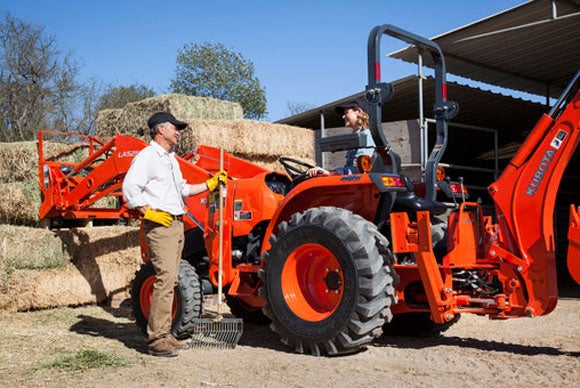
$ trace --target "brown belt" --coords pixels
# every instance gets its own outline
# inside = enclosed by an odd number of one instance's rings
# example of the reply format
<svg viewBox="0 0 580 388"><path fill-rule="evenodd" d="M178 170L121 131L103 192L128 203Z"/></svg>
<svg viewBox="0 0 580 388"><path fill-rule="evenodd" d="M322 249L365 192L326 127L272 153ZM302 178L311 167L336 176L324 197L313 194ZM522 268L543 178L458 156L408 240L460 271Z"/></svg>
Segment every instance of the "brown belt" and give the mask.
<svg viewBox="0 0 580 388"><path fill-rule="evenodd" d="M173 220L183 221L183 215L173 215L169 213L162 210L154 209L154 210L165 213L171 216Z"/></svg>

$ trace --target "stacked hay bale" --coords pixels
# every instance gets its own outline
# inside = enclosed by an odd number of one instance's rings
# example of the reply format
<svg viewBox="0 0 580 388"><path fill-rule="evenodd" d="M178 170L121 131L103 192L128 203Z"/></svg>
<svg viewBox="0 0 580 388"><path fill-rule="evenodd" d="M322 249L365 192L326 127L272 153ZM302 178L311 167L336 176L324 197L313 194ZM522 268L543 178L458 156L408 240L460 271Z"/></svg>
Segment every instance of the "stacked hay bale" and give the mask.
<svg viewBox="0 0 580 388"><path fill-rule="evenodd" d="M54 232L47 230L20 226L0 225L0 310L19 311L60 306L72 306L101 303L114 298L128 298L128 287L135 271L140 266L139 243L139 230L135 227L104 227L63 230Z"/></svg>
<svg viewBox="0 0 580 388"><path fill-rule="evenodd" d="M60 306L71 306L104 302L112 298L119 299L128 297L128 287L141 263L139 248L139 230L135 227L109 226L52 231L33 227L39 225L38 212L40 197L38 185L38 151L36 142L0 143L0 194L3 200L0 206L0 310L19 311ZM222 147L232 154L274 170L280 169L277 159L281 154L313 163L313 133L307 129L256 121L243 120L243 112L239 104L207 98L200 98L177 95L164 95L129 104L123 109L100 111L97 120L97 135L107 137L120 133L149 140L146 122L153 111L167 111L189 124L189 128L184 131L176 153L181 154L200 144ZM57 153L63 144L44 143L45 154ZM79 162L82 155L66 155L64 160Z"/></svg>
<svg viewBox="0 0 580 388"><path fill-rule="evenodd" d="M160 111L170 112L179 119L184 121L200 119L236 120L243 118L243 111L240 104L206 97L195 97L177 94L167 94L149 98L136 102L128 104L122 109L108 109L99 112L96 120L97 136L110 136L120 133L149 140L149 132L146 122L152 113Z"/></svg>
<svg viewBox="0 0 580 388"><path fill-rule="evenodd" d="M272 170L282 170L281 166L276 160L281 156L288 156L314 164L314 133L309 129L260 121L242 120L243 113L239 104L207 98L195 97L171 94L154 97L130 104L122 109L101 111L97 119L97 136L109 136L120 133L150 141L146 123L151 114L158 111L166 111L171 113L177 118L188 123L188 128L181 133L181 139L176 149L177 153L181 155L192 149L197 145L205 145L224 148L226 152Z"/></svg>
<svg viewBox="0 0 580 388"><path fill-rule="evenodd" d="M38 222L38 208L40 204L40 194L38 186L38 159L37 146L36 142L19 142L15 143L0 143L0 196L2 200L0 203L0 223L6 223L20 225L28 225L35 226Z"/></svg>

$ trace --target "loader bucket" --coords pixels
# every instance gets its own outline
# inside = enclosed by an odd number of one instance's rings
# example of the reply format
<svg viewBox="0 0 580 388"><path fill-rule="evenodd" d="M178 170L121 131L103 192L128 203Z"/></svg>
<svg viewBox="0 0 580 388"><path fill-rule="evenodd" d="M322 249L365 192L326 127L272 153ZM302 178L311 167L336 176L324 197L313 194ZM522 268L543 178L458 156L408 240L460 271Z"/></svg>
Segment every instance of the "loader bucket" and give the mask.
<svg viewBox="0 0 580 388"><path fill-rule="evenodd" d="M577 210L574 205L571 205L570 212L570 220L568 234L569 246L568 244L567 264L570 275L576 283L580 284L580 206Z"/></svg>

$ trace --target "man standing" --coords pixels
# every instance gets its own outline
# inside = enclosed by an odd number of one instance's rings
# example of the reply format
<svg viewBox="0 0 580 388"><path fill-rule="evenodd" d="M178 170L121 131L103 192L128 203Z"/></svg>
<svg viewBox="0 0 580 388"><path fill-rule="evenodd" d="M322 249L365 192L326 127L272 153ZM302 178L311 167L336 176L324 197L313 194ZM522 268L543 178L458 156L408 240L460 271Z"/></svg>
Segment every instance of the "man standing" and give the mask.
<svg viewBox="0 0 580 388"><path fill-rule="evenodd" d="M133 160L124 180L122 189L129 208L136 209L141 213L144 224L145 238L151 253L151 261L156 274L147 328L149 354L156 356L177 356L176 350L184 348L186 344L174 338L170 331L172 320L171 316L174 294L184 242L184 235L182 217L185 212L183 197L195 195L207 190L214 191L220 182L225 183L227 179L226 172L220 171L205 182L196 184L187 184L183 177L173 150L179 139L180 131L187 127L187 123L177 120L171 113L159 112L152 115L147 122L152 140L149 146L142 150Z"/></svg>

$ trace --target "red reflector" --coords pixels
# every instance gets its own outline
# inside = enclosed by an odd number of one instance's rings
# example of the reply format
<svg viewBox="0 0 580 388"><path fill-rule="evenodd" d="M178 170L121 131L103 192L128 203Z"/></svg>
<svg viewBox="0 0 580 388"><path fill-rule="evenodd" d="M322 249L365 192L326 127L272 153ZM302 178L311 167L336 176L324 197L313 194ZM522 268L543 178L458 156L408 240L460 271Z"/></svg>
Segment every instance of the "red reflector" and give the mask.
<svg viewBox="0 0 580 388"><path fill-rule="evenodd" d="M447 99L447 85L448 84L444 83L442 85L442 97L443 99Z"/></svg>
<svg viewBox="0 0 580 388"><path fill-rule="evenodd" d="M379 62L375 62L375 79L376 81L380 81L381 79L381 73L380 64Z"/></svg>
<svg viewBox="0 0 580 388"><path fill-rule="evenodd" d="M468 192L466 187L464 185L463 187L463 191L461 184L455 183L451 183L450 186L452 193L457 194L461 194L462 192L466 194Z"/></svg>

